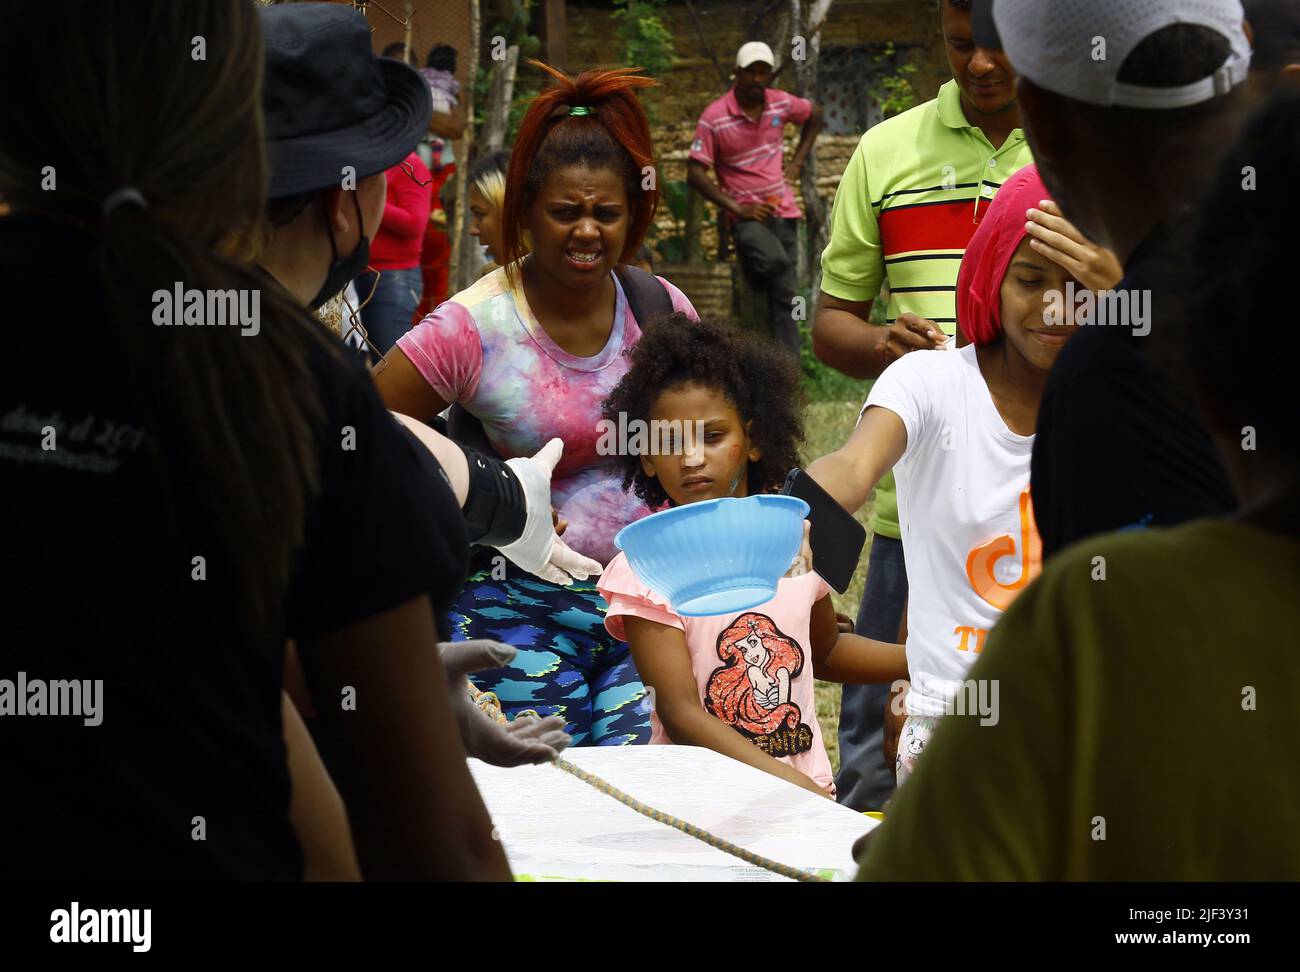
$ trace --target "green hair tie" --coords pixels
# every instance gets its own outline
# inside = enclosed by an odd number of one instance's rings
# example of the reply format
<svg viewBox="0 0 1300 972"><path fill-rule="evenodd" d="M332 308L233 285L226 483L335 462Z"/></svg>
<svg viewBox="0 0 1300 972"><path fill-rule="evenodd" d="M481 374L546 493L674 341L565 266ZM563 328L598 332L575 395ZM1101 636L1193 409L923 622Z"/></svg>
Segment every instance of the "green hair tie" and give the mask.
<svg viewBox="0 0 1300 972"><path fill-rule="evenodd" d="M571 106L569 110L569 116L585 116L593 114L593 110L587 106Z"/></svg>

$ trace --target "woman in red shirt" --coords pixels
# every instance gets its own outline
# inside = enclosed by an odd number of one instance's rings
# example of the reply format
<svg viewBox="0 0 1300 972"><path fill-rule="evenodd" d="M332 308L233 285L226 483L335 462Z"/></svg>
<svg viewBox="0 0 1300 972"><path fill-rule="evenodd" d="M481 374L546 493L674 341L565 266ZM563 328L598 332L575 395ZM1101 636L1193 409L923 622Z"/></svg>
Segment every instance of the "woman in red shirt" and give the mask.
<svg viewBox="0 0 1300 972"><path fill-rule="evenodd" d="M432 175L414 151L387 172L387 196L383 219L372 243L368 270L355 280L356 291L363 304L361 315L375 361L383 356L409 327L423 291L423 280L420 265L421 248L432 205Z"/></svg>

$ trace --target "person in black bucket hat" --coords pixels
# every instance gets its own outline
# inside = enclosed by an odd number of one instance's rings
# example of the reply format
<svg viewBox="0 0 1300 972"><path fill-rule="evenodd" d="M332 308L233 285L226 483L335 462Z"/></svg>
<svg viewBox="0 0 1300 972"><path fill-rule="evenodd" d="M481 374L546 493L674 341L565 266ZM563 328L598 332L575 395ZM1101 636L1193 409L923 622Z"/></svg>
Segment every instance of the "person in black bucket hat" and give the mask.
<svg viewBox="0 0 1300 972"><path fill-rule="evenodd" d="M398 61L373 56L366 18L347 5L329 3L293 3L260 9L266 55L263 98L270 180L268 215L276 236L262 264L301 301L316 309L367 268L370 241L383 215L387 171L408 156L426 130L432 113L432 100L426 83L415 70Z"/></svg>
<svg viewBox="0 0 1300 972"><path fill-rule="evenodd" d="M384 211L385 171L407 156L426 129L433 108L427 85L415 70L398 61L373 56L365 18L347 6L329 3L294 3L261 9L266 59L263 100L271 174L268 213L273 234L261 253L262 266L300 302L318 308L366 266L369 236L377 228ZM461 503L471 543L496 547L525 569L558 582L599 572L600 565L573 552L555 535L551 516L550 473L563 448L556 439L535 457L509 460L475 454L420 423L398 415L417 453L434 474L447 480ZM515 654L508 646L481 640L441 646L449 680L454 683L453 708L468 753L498 766L550 760L569 743L562 719L518 719L506 726L491 720L469 700L466 672L497 667Z"/></svg>

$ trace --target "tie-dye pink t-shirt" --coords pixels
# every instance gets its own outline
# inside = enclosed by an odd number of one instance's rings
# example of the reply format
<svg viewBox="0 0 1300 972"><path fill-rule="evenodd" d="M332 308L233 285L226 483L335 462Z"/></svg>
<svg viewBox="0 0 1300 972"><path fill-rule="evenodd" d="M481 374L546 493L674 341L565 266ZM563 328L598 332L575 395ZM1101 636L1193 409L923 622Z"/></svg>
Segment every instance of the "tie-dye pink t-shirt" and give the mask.
<svg viewBox="0 0 1300 972"><path fill-rule="evenodd" d="M617 552L612 541L619 529L650 512L640 500L624 489L616 458L598 455L602 403L631 365L624 352L636 344L642 333L615 275L617 295L612 331L604 348L593 357L579 357L561 349L546 333L529 308L521 286L511 289L501 268L446 301L396 344L444 402L457 402L481 420L491 445L505 458L531 456L554 436L564 440L564 454L552 477L552 502L560 517L570 523L564 541L580 552L607 564ZM659 278L669 290L674 310L699 319L688 299L673 285Z"/></svg>

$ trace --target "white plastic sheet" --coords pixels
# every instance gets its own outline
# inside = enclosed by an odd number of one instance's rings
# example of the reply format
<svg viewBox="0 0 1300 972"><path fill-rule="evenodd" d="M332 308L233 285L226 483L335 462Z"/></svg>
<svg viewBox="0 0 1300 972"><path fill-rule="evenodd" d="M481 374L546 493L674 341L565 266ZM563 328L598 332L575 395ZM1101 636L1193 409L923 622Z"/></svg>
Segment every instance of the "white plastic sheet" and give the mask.
<svg viewBox="0 0 1300 972"><path fill-rule="evenodd" d="M516 876L526 880L753 881L786 880L637 812L552 764L503 770L471 759L469 763ZM564 753L566 759L648 805L775 861L838 880L851 879L856 869L850 852L853 841L878 824L875 820L720 754L697 747L667 745L581 748Z"/></svg>

